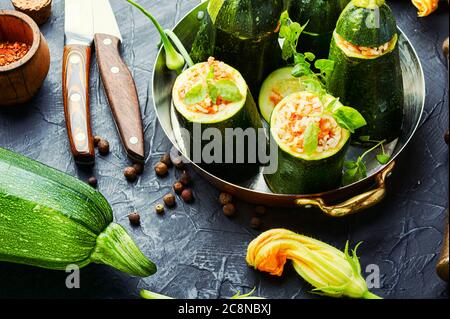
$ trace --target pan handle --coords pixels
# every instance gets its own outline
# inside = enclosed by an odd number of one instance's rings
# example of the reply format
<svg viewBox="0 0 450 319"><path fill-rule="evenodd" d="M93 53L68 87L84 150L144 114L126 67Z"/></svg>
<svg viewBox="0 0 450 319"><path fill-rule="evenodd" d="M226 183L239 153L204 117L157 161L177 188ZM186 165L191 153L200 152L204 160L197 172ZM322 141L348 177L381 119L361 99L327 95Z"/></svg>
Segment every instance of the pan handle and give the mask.
<svg viewBox="0 0 450 319"><path fill-rule="evenodd" d="M392 172L395 166L395 161L393 161L376 176L377 188L356 196L340 204L329 206L325 203L323 199L319 197L315 198L301 199L296 199L296 204L303 207L308 206L314 206L320 208L326 215L333 217L342 217L360 212L361 211L369 208L377 204L383 200L386 194L385 180Z"/></svg>

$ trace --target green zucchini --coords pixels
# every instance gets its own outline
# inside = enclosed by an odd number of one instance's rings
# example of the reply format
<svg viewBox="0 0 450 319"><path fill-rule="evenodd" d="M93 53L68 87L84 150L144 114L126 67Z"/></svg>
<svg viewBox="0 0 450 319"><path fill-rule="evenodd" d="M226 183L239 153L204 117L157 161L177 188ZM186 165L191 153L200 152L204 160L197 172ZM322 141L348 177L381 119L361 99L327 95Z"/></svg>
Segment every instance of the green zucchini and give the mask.
<svg viewBox="0 0 450 319"><path fill-rule="evenodd" d="M269 124L271 115L273 110L280 101L290 94L304 90L305 88L300 79L293 76L292 73L293 67L284 67L271 73L263 83L259 97L259 105L260 113Z"/></svg>
<svg viewBox="0 0 450 319"><path fill-rule="evenodd" d="M300 37L298 46L300 52L312 52L319 58L327 58L329 53L330 44L332 35L339 17L345 7L349 2L349 0L290 0L288 3L288 8L289 14L292 20L298 22L302 25L308 23L307 27Z"/></svg>
<svg viewBox="0 0 450 319"><path fill-rule="evenodd" d="M13 152L0 148L0 261L17 263L57 270L65 270L68 265L75 264L81 268L92 262L109 265L129 274L146 277L156 272L156 267L140 250L122 227L114 222L111 207L102 195L91 187L77 179Z"/></svg>
<svg viewBox="0 0 450 319"><path fill-rule="evenodd" d="M242 144L243 158L239 159L240 152L235 151L230 158L226 148L231 141L226 139L226 133L227 129L253 130L257 136L258 130L263 126L256 105L245 81L239 71L224 63L210 58L207 62L199 63L183 72L176 80L172 92L172 101L180 126L186 130L187 134L184 134L184 146L189 147L188 154L191 159L208 171L224 179L231 181L246 179L257 173L259 169L258 161L250 158L248 150L250 146L258 147L245 140ZM186 97L193 88L202 85L205 89L209 86L207 77L212 67L215 72L216 81L223 74L228 74L227 79L233 82L240 94L238 100L228 101L219 94L216 102L212 102L211 92L204 92L203 96L193 103L187 102ZM213 162L206 161L202 155L205 147L210 144L210 141L202 140L196 149L193 141L198 141L207 129L216 128L220 133L222 146L221 154L216 154L216 148L207 154L216 155ZM233 138L233 144L236 148L237 140ZM195 134L197 126L199 134Z"/></svg>
<svg viewBox="0 0 450 319"><path fill-rule="evenodd" d="M191 56L195 63L203 62L212 56L232 66L241 72L248 84L253 95L257 98L262 81L273 71L283 65L277 31L279 19L284 8L283 0L211 0L208 5L207 12L192 47Z"/></svg>
<svg viewBox="0 0 450 319"><path fill-rule="evenodd" d="M344 104L354 106L364 117L369 125L358 130L355 135L353 141L358 144L364 144L367 139L378 141L386 140L390 142L399 136L401 132L403 117L404 91L398 44L398 37L395 19L389 7L381 0L364 1L360 0L354 0L346 7L339 20L332 40L329 58L335 62L334 71L328 76L328 90L335 96L340 97ZM383 50L375 55L372 50Z"/></svg>
<svg viewBox="0 0 450 319"><path fill-rule="evenodd" d="M333 117L333 111L343 105L331 96L326 96L325 103L314 93L304 91L291 94L278 104L272 113L270 133L273 141L278 145L278 170L273 174L264 174L267 185L274 193L285 194L310 194L328 191L336 188L341 185L343 166L350 139L350 132L339 126ZM307 127L317 125L317 135L312 139L316 144L315 150L308 152L308 148L306 135L311 135ZM332 110L327 110L333 102Z"/></svg>

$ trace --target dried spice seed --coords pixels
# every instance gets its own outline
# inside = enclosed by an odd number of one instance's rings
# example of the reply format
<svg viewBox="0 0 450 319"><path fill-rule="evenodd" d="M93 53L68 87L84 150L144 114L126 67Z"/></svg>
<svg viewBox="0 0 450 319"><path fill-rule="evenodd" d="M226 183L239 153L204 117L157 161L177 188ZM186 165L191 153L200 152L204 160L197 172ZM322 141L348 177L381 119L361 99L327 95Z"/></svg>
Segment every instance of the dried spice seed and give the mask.
<svg viewBox="0 0 450 319"><path fill-rule="evenodd" d="M137 180L138 175L134 167L126 167L124 170L124 175L129 182L133 182Z"/></svg>
<svg viewBox="0 0 450 319"><path fill-rule="evenodd" d="M447 145L449 144L449 132L448 130L445 134L444 139Z"/></svg>
<svg viewBox="0 0 450 319"><path fill-rule="evenodd" d="M176 182L173 184L173 188L176 194L181 194L184 188L184 185L180 182Z"/></svg>
<svg viewBox="0 0 450 319"><path fill-rule="evenodd" d="M186 171L183 171L182 175L181 176L179 181L185 186L188 186L191 182L191 178L190 174Z"/></svg>
<svg viewBox="0 0 450 319"><path fill-rule="evenodd" d="M258 206L256 207L255 208L255 213L262 216L265 215L266 215L267 211L266 207L264 206Z"/></svg>
<svg viewBox="0 0 450 319"><path fill-rule="evenodd" d="M257 230L261 228L262 223L260 218L257 217L253 217L250 222L250 227Z"/></svg>
<svg viewBox="0 0 450 319"><path fill-rule="evenodd" d="M94 176L90 177L89 177L87 181L89 185L93 187L94 188L96 188L98 186L98 182L96 177Z"/></svg>
<svg viewBox="0 0 450 319"><path fill-rule="evenodd" d="M176 198L173 194L169 193L163 197L163 200L166 206L170 207L174 207L176 203Z"/></svg>
<svg viewBox="0 0 450 319"><path fill-rule="evenodd" d="M110 151L110 146L108 141L104 139L100 139L97 146L98 148L99 153L104 156L108 155Z"/></svg>
<svg viewBox="0 0 450 319"><path fill-rule="evenodd" d="M161 162L167 165L167 167L171 167L172 166L172 162L169 154L167 153L166 153L161 157L160 162Z"/></svg>
<svg viewBox="0 0 450 319"><path fill-rule="evenodd" d="M181 156L177 157L172 161L174 166L178 169L184 169L185 165Z"/></svg>
<svg viewBox="0 0 450 319"><path fill-rule="evenodd" d="M167 175L168 171L168 169L167 165L161 162L158 162L155 166L154 168L157 175L161 177Z"/></svg>
<svg viewBox="0 0 450 319"><path fill-rule="evenodd" d="M131 224L135 225L139 225L140 223L140 217L139 213L135 212L130 214L129 213L128 217Z"/></svg>
<svg viewBox="0 0 450 319"><path fill-rule="evenodd" d="M223 211L224 215L228 217L232 217L235 216L236 212L236 208L234 204L232 203L227 203L227 204L223 206Z"/></svg>
<svg viewBox="0 0 450 319"><path fill-rule="evenodd" d="M28 52L30 48L30 46L25 43L19 42L0 42L0 66L5 66L13 63L18 61L25 56Z"/></svg>
<svg viewBox="0 0 450 319"><path fill-rule="evenodd" d="M134 162L133 167L138 175L142 175L144 171L144 165L140 163L135 163Z"/></svg>
<svg viewBox="0 0 450 319"><path fill-rule="evenodd" d="M226 193L221 193L219 196L219 202L222 206L232 202L233 198L230 194Z"/></svg>
<svg viewBox="0 0 450 319"><path fill-rule="evenodd" d="M187 203L189 203L193 201L194 197L193 198L193 193L191 189L185 189L184 191L183 189L181 196L183 200Z"/></svg>
<svg viewBox="0 0 450 319"><path fill-rule="evenodd" d="M102 139L100 136L94 136L94 146L97 147L99 143Z"/></svg>
<svg viewBox="0 0 450 319"><path fill-rule="evenodd" d="M160 204L158 204L155 206L155 210L157 214L163 214L165 211L164 205Z"/></svg>

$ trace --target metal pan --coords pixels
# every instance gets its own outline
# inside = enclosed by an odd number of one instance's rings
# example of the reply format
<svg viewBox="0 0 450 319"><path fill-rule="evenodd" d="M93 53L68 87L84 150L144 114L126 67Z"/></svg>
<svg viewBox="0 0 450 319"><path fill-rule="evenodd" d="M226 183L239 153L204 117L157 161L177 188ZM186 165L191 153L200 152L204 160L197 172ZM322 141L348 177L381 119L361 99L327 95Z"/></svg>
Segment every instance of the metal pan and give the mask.
<svg viewBox="0 0 450 319"><path fill-rule="evenodd" d="M318 194L308 195L296 194L290 195L274 194L267 188L261 173L251 180L237 184L228 182L213 175L191 162L195 170L204 178L217 188L239 198L251 203L270 206L289 207L317 207L329 216L338 217L356 213L368 208L380 202L386 194L385 181L395 167L395 160L412 138L419 124L423 113L425 100L425 84L423 70L417 54L405 34L399 29L399 43L405 91L404 120L401 137L386 147L392 158L388 165L382 166L373 158L367 160L368 177L356 183L330 191ZM171 99L172 87L177 75L165 67L165 59L164 54L161 50L154 65L153 80L153 96L156 113L164 131L177 149L183 153L177 138L178 132L178 124L173 114ZM181 20L173 30L188 50L190 48L200 26L199 14L206 9L206 2L196 7ZM354 159L363 151L355 147L351 147L347 157Z"/></svg>

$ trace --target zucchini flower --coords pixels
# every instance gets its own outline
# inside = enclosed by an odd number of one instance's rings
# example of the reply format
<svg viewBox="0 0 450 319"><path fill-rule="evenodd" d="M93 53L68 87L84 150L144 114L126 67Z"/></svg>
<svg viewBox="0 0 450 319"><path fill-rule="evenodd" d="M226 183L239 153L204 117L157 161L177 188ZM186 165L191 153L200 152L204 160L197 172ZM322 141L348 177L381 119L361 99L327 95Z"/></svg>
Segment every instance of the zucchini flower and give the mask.
<svg viewBox="0 0 450 319"><path fill-rule="evenodd" d="M418 16L420 17L424 17L429 15L437 9L439 0L412 0L413 5L418 8Z"/></svg>
<svg viewBox="0 0 450 319"><path fill-rule="evenodd" d="M379 299L381 298L369 292L366 282L362 276L360 264L356 252L357 246L350 256L348 242L344 253L337 249L320 241L283 229L273 229L262 234L249 244L247 255L247 263L256 269L277 276L281 276L287 259L291 260L297 273L314 287L313 293L334 297L345 297L368 299Z"/></svg>

